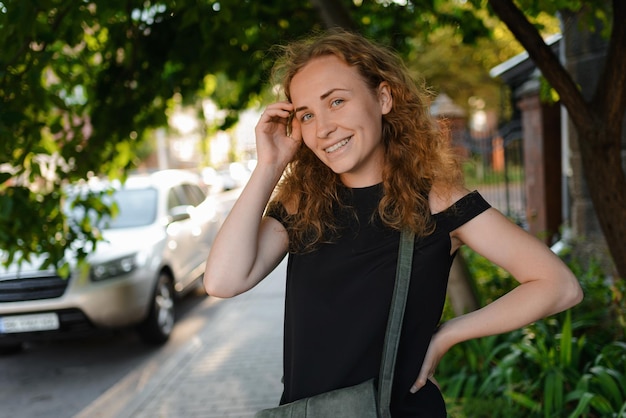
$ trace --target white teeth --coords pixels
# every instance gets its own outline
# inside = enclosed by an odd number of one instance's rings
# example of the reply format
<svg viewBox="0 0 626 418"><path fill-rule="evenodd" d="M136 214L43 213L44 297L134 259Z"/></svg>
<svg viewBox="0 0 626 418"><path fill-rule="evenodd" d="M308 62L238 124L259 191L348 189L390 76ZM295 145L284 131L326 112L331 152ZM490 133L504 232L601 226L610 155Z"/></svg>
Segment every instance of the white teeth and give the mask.
<svg viewBox="0 0 626 418"><path fill-rule="evenodd" d="M332 146L325 149L325 150L327 153L331 153L337 150L347 144L350 140L350 138L347 138Z"/></svg>

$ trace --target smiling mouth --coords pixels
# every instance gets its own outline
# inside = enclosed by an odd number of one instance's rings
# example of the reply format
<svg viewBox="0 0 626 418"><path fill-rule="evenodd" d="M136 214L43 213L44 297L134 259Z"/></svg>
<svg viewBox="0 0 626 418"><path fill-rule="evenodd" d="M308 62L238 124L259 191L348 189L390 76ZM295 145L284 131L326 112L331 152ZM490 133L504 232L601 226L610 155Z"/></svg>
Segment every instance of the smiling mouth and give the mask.
<svg viewBox="0 0 626 418"><path fill-rule="evenodd" d="M328 153L332 153L336 151L344 146L350 141L352 137L349 137L325 149L325 152Z"/></svg>

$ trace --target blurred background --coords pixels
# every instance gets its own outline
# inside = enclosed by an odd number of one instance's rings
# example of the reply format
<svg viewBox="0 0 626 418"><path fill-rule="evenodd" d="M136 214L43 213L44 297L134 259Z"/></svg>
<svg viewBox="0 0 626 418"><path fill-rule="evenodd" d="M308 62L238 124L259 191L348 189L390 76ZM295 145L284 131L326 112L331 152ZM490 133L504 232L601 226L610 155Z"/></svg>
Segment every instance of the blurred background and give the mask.
<svg viewBox="0 0 626 418"><path fill-rule="evenodd" d="M589 416L624 416L626 402L623 349L596 357L605 347L622 344L626 326L624 297L626 270L626 141L623 129L626 106L625 46L626 2L605 0L312 0L308 1L198 0L133 1L127 0L0 0L0 260L4 275L0 277L0 340L14 351L21 327L59 327L52 317L30 317L35 311L11 293L18 278L26 288L46 269L57 280L76 278L80 269L128 274L139 259L117 258L109 271L94 263L94 254L108 228L99 218L115 219L121 209L100 184L117 190L130 178L171 173L184 180L163 191L179 197L153 209L164 216L154 221L169 242L180 228L197 237L197 215L208 207L211 215L203 255L209 251L211 238L256 164L254 127L264 106L280 98L269 76L281 44L334 26L357 31L398 51L416 80L432 91L431 112L463 158L467 187L480 190L490 203L547 244L574 268L588 294L584 304L570 316L501 340L484 340L487 346L463 346L458 358L449 361L449 380L442 380L453 398L505 392L510 417L513 403L528 413L557 416L565 410ZM472 252L463 251L451 274L449 316L475 309L515 285L513 280ZM506 360L528 362L534 354L541 383L532 387L514 388L503 364L480 353L544 334L555 336L556 352L534 353L518 347ZM189 293L190 285L180 282L171 266L169 280L158 282L164 269L149 274L152 285L161 290L159 301L167 292ZM169 324L156 321L160 344L167 340ZM477 355L473 379L461 360ZM201 265L196 262L184 282L200 279ZM502 375L490 378L489 363L502 365ZM475 383L477 378L499 383L485 389ZM86 187L94 193L71 194L76 187ZM203 194L191 196L183 190L199 187ZM591 387L606 384L606 395ZM85 217L77 219L68 202ZM541 401L526 394L541 393Z"/></svg>

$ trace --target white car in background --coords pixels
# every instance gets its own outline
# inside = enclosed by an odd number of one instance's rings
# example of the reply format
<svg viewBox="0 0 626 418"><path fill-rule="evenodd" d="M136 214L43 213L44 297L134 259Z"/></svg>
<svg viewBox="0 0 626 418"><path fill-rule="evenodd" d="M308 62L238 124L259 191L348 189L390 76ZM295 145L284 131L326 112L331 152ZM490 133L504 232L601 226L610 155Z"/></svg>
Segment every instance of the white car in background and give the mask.
<svg viewBox="0 0 626 418"><path fill-rule="evenodd" d="M0 267L0 351L10 352L19 349L25 341L73 334L100 328L118 328L135 326L144 342L162 344L170 337L175 321L175 305L177 298L197 287L201 281L207 256L222 221L222 212L217 201L203 192L199 176L183 170L165 170L146 175L130 176L123 186L118 187L112 196L119 208L119 215L101 225L104 239L87 258L88 268L75 269L67 279L60 278L54 271L42 271L35 265L14 266L7 269Z"/></svg>

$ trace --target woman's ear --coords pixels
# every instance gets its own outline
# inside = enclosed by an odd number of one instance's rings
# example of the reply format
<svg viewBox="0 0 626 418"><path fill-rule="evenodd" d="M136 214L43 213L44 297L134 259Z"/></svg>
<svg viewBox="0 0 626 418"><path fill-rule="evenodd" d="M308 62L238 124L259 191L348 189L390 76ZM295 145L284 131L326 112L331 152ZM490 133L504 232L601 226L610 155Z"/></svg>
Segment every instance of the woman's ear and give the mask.
<svg viewBox="0 0 626 418"><path fill-rule="evenodd" d="M387 114L392 110L393 99L390 86L388 82L384 81L385 82L381 82L378 88L378 92L379 102L381 107L381 111L383 115Z"/></svg>

